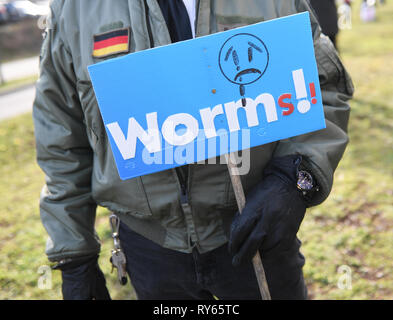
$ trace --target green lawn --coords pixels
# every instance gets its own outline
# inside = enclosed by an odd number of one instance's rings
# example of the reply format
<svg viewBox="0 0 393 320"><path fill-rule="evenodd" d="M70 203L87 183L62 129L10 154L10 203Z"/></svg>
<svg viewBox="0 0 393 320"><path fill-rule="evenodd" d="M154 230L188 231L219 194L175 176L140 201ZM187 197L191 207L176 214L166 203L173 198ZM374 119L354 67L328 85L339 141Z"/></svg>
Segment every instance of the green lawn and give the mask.
<svg viewBox="0 0 393 320"><path fill-rule="evenodd" d="M356 95L353 101L350 128L351 142L336 174L333 192L324 204L309 211L303 224L299 235L303 243L303 252L306 257L305 275L311 298L316 299L393 299L393 243L392 239L393 215L393 106L393 74L393 3L389 1L387 5L379 9L377 22L366 24L359 23L358 12L354 13L353 29L342 32L339 39L340 51L346 66L353 78L356 88ZM52 290L39 289L39 268L48 264L44 252L46 234L39 219L38 200L44 177L35 162L33 128L30 114L0 123L0 233L0 299L61 299L61 281L59 272L52 272ZM111 274L108 260L112 241L110 237L107 212L100 208L97 219L97 229L102 241L101 265L106 275L109 288L114 299L135 299L133 291L117 284L115 273ZM342 276L340 266L347 266L351 272L352 280L350 289L339 289L338 283Z"/></svg>
<svg viewBox="0 0 393 320"><path fill-rule="evenodd" d="M20 79L7 82L0 84L0 95L3 93L7 93L10 91L21 88L21 87L33 84L37 81L38 75L33 75L35 76L30 76Z"/></svg>

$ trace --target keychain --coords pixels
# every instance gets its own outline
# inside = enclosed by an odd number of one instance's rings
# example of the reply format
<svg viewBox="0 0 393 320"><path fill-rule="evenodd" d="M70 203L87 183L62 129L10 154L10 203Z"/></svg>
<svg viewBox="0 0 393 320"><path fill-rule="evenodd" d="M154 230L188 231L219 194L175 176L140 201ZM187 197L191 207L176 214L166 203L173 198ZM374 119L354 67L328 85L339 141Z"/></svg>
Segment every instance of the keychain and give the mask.
<svg viewBox="0 0 393 320"><path fill-rule="evenodd" d="M124 253L121 248L120 244L119 235L119 231L120 219L116 215L112 214L109 219L112 231L112 236L114 243L114 248L111 252L111 256L110 261L112 264L112 273L114 268L116 268L118 275L118 279L121 285L126 285L127 281L126 264L126 258Z"/></svg>

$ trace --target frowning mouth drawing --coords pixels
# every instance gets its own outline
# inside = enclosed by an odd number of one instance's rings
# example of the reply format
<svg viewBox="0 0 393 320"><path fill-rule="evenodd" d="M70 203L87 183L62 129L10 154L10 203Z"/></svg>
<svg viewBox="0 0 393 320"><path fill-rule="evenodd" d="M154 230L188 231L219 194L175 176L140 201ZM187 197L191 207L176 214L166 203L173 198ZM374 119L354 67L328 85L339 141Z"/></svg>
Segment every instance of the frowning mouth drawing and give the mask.
<svg viewBox="0 0 393 320"><path fill-rule="evenodd" d="M249 69L247 69L242 71L237 74L234 80L235 81L240 80L243 75L254 73L262 74L262 72L260 70L253 68Z"/></svg>

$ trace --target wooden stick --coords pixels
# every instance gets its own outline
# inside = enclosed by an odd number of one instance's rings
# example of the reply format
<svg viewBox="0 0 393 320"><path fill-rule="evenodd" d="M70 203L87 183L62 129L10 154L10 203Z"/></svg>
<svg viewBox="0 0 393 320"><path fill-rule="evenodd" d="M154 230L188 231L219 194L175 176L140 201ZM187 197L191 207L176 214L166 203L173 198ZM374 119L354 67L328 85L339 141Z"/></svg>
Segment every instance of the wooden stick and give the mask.
<svg viewBox="0 0 393 320"><path fill-rule="evenodd" d="M225 156L229 172L237 203L240 214L241 214L245 206L246 200L239 173L237 165L233 161L234 154L226 154ZM259 288L261 294L262 300L271 300L270 294L262 261L258 250L256 254L252 260Z"/></svg>

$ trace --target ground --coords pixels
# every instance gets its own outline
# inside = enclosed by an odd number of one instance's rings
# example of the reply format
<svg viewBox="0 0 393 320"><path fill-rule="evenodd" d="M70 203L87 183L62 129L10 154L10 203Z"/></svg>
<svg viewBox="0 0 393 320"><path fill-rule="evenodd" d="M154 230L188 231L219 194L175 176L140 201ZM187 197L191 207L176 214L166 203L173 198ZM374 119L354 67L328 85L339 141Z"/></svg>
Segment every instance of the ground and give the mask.
<svg viewBox="0 0 393 320"><path fill-rule="evenodd" d="M349 131L351 142L336 173L333 191L325 203L309 211L298 235L303 243L302 252L306 256L305 275L311 299L393 299L393 243L392 238L393 216L393 94L392 86L393 52L393 3L389 1L387 5L379 8L378 21L362 25L358 18L358 0L355 8L353 29L342 32L339 38L340 54L355 83L356 95L351 105L352 109ZM58 272L52 272L52 287L48 290L41 289L49 275L40 273L48 269L39 267L48 265L44 252L46 233L39 220L38 199L45 178L35 162L32 116L28 114L17 118L0 122L0 242L0 299L61 299L61 278ZM100 262L107 279L109 289L114 299L136 299L133 291L118 285L115 272L110 274L109 255L112 244L108 224L108 213L100 207L97 218L97 231L102 241L102 251ZM351 275L350 282L346 276Z"/></svg>

